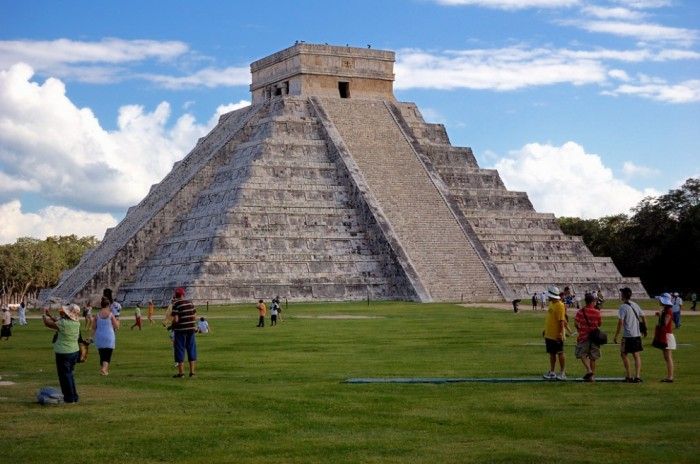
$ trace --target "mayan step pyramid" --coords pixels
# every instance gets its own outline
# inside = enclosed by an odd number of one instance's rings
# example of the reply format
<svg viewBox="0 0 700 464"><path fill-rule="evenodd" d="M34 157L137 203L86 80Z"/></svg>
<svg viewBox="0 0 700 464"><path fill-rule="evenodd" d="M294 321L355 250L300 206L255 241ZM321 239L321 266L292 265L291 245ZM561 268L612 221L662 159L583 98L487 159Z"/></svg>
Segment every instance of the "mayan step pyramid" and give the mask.
<svg viewBox="0 0 700 464"><path fill-rule="evenodd" d="M593 257L580 238L562 234L554 215L535 212L525 193L507 191L496 170L480 169L470 149L452 146L442 125L425 123L415 104L397 102L393 94L394 52L301 43L252 63L252 105L222 116L217 126L158 184L106 235L98 247L86 254L45 297L77 300L96 299L107 286L117 290L117 299L128 305L152 299L161 305L169 301L174 287L185 287L193 301L217 303L251 301L276 295L293 300L332 300L395 299L422 301L504 301L529 295L551 284L572 286L579 293L592 288L614 296L620 286L630 286L637 296L647 295L638 278L623 278L609 258Z"/></svg>

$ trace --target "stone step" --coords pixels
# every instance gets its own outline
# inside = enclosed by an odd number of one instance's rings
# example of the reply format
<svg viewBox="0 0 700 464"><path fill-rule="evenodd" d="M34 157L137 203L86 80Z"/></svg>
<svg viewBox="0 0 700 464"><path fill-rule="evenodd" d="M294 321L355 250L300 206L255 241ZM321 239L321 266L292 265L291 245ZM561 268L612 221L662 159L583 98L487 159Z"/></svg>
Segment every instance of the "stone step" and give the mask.
<svg viewBox="0 0 700 464"><path fill-rule="evenodd" d="M574 236L566 235L560 232L552 231L544 231L540 234L534 233L529 233L526 231L509 230L511 231L495 231L486 233L482 231L478 231L479 236L483 242L508 242L518 244L532 242L574 242L579 243L583 241L580 236Z"/></svg>
<svg viewBox="0 0 700 464"><path fill-rule="evenodd" d="M479 208L484 210L499 211L521 211L528 212L534 209L527 195L523 192L518 192L498 193L494 192L490 194L486 192L480 193L473 190L477 189L471 189L471 192L453 196L453 199L460 209L472 209Z"/></svg>
<svg viewBox="0 0 700 464"><path fill-rule="evenodd" d="M584 257L577 255L573 255L569 257L562 256L540 255L523 255L517 256L509 255L505 255L494 258L494 262L499 265L505 265L515 263L538 263L542 264L561 263L578 263L582 262L599 263L608 263L612 262L611 257L600 257L590 256Z"/></svg>
<svg viewBox="0 0 700 464"><path fill-rule="evenodd" d="M509 211L487 210L487 211L472 209L462 209L463 214L469 219L471 223L476 224L480 221L484 221L492 219L531 219L552 220L556 221L556 217L550 213L541 213L534 211Z"/></svg>
<svg viewBox="0 0 700 464"><path fill-rule="evenodd" d="M424 143L420 145L424 154L428 156L440 173L449 169L458 169L462 168L466 170L480 170L470 147L455 147L450 145L446 145L431 143Z"/></svg>

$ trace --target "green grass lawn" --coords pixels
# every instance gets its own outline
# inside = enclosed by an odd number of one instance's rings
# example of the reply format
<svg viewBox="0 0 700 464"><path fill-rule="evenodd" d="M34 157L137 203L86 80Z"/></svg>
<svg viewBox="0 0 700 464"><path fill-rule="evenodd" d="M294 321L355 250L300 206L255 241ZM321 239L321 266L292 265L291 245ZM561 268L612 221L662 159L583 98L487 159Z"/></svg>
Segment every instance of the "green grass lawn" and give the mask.
<svg viewBox="0 0 700 464"><path fill-rule="evenodd" d="M130 332L131 311L124 309L110 376L101 378L94 346L87 363L78 365L76 372L80 404L41 407L34 400L40 386L58 386L50 342L51 332L33 318L28 327L16 327L10 342L0 341L0 377L16 384L0 387L1 462L11 463L217 463L340 463L591 462L697 462L700 457L700 410L698 398L700 383L700 318L687 317L677 333L676 384L658 383L665 373L661 352L645 342L643 384L558 382L513 384L343 384L350 377L538 377L549 368L540 335L544 317L543 312L470 309L446 304L421 305L401 302L365 303L291 304L278 327L256 328L257 312L253 305L212 307L207 314L214 333L198 337L199 369L196 378L174 379L170 340L160 323ZM623 376L617 347L604 346L598 376ZM573 340L566 345L569 377L579 377L585 372L573 355ZM615 318L604 317L604 328L613 338Z"/></svg>

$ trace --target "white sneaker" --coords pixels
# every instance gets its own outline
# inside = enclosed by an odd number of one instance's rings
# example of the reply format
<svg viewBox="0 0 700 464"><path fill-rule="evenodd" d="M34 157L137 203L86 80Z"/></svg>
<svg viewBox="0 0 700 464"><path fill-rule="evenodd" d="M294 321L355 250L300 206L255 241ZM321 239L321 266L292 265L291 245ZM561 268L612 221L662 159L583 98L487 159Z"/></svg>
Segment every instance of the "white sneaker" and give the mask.
<svg viewBox="0 0 700 464"><path fill-rule="evenodd" d="M550 380L553 380L557 378L556 374L552 371L549 372L544 374L543 373L543 378Z"/></svg>
<svg viewBox="0 0 700 464"><path fill-rule="evenodd" d="M567 378L565 373L564 372L560 372L562 373L556 374L555 378L558 380L566 380Z"/></svg>

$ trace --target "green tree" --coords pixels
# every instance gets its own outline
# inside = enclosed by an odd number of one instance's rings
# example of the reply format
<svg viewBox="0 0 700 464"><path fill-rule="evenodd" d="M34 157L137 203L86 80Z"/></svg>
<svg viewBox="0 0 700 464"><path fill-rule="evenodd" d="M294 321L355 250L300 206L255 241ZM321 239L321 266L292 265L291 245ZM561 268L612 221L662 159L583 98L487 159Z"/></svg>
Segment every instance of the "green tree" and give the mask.
<svg viewBox="0 0 700 464"><path fill-rule="evenodd" d="M623 275L639 276L649 292L654 295L664 291L679 291L685 293L698 290L696 277L693 272L688 272L689 264L697 263L700 258L700 178L690 178L681 187L661 196L644 198L633 210L631 216L619 215L587 220L576 218L559 218L561 229L567 234L580 235L594 255L611 257Z"/></svg>
<svg viewBox="0 0 700 464"><path fill-rule="evenodd" d="M94 237L85 237L79 238L74 235L49 237L44 240L25 237L17 239L16 243L0 246L0 295L3 301L18 301L27 296L34 298L41 289L55 286L62 272L77 265L81 257L87 250L96 246L100 242Z"/></svg>

